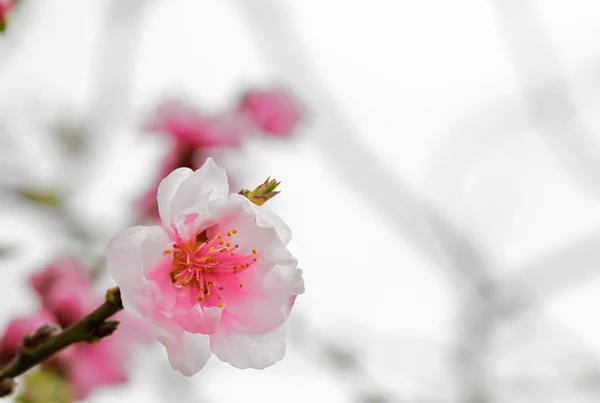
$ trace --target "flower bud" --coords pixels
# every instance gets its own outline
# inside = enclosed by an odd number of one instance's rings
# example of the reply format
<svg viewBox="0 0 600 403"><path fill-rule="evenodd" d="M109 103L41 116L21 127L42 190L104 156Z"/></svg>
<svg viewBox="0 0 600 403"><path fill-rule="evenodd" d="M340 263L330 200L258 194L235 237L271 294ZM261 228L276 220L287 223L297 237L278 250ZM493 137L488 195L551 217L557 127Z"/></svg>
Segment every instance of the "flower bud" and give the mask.
<svg viewBox="0 0 600 403"><path fill-rule="evenodd" d="M245 189L242 190L238 193L249 199L250 201L259 206L262 206L265 202L274 197L280 192L275 190L281 182L279 182L274 179L267 178L264 183L260 185L252 191Z"/></svg>
<svg viewBox="0 0 600 403"><path fill-rule="evenodd" d="M14 389L16 385L12 378L4 378L0 380L0 397L4 397L8 396L13 393Z"/></svg>

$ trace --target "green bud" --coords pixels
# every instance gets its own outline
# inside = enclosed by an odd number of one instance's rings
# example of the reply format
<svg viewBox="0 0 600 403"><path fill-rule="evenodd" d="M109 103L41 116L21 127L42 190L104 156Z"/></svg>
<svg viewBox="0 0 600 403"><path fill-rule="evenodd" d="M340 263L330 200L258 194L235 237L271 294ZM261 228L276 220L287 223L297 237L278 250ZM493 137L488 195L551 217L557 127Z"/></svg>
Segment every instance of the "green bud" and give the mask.
<svg viewBox="0 0 600 403"><path fill-rule="evenodd" d="M269 177L260 185L251 191L246 189L241 190L239 194L244 196L256 205L261 206L267 201L275 196L281 192L275 190L281 182L276 181L276 180Z"/></svg>

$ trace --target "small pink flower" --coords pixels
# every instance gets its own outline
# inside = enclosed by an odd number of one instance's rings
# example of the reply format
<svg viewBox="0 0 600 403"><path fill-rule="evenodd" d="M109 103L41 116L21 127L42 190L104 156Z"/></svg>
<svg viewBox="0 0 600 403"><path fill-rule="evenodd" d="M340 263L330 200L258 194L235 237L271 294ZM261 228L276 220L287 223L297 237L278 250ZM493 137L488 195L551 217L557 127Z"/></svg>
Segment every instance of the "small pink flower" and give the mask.
<svg viewBox="0 0 600 403"><path fill-rule="evenodd" d="M13 319L8 325L0 341L0 362L7 362L15 355L20 344L24 336L35 332L42 325L56 322L52 315L48 312L44 310L30 316Z"/></svg>
<svg viewBox="0 0 600 403"><path fill-rule="evenodd" d="M284 91L275 89L276 90L258 91L249 91L242 99L240 107L241 112L247 115L254 124L267 133L284 137L291 135L293 131L300 121L302 117L300 109L298 105L291 95Z"/></svg>
<svg viewBox="0 0 600 403"><path fill-rule="evenodd" d="M41 298L44 307L55 315L59 320L63 327L67 327L80 319L90 310L91 302L89 297L91 289L91 280L83 273L79 263L74 259L69 257L65 257L58 260L39 273L31 277L30 281L33 288L37 291Z"/></svg>
<svg viewBox="0 0 600 403"><path fill-rule="evenodd" d="M240 143L247 124L235 114L203 115L192 107L178 100L170 100L165 102L158 108L154 121L150 126L151 129L161 131L171 135L177 145L195 148L200 147L237 147Z"/></svg>
<svg viewBox="0 0 600 403"><path fill-rule="evenodd" d="M199 371L213 353L223 360L238 368L265 368L282 359L286 348L285 327L295 296L304 292L302 273L297 267L297 260L288 252L287 245L291 237L289 229L278 216L263 206L256 206L243 196L229 193L226 173L209 158L199 170L177 169L161 182L157 197L162 226L138 226L124 230L111 240L107 253L109 272L120 288L125 309L139 314L151 324L157 338L166 348L172 367L185 375L190 376Z"/></svg>

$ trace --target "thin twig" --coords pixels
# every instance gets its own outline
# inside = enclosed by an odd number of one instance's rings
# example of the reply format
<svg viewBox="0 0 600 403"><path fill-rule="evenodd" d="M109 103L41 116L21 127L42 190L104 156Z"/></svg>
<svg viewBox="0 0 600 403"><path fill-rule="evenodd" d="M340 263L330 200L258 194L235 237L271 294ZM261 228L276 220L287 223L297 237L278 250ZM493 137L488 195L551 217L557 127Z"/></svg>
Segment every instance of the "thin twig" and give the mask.
<svg viewBox="0 0 600 403"><path fill-rule="evenodd" d="M114 321L105 321L110 317L119 311L123 309L119 287L107 290L105 302L94 311L83 318L64 331L50 337L38 345L28 346L24 342L20 347L18 352L11 362L6 365L0 372L0 380L15 378L64 348L79 342L95 343L104 337L109 336L116 329L118 322Z"/></svg>

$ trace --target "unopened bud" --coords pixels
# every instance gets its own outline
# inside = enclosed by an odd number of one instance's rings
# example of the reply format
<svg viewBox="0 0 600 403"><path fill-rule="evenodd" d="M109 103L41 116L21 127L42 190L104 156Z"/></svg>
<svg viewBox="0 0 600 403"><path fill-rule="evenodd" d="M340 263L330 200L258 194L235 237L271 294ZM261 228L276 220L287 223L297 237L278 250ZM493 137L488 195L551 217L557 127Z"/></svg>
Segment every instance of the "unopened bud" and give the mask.
<svg viewBox="0 0 600 403"><path fill-rule="evenodd" d="M97 326L94 332L94 337L98 339L109 336L117 329L120 322L118 321L110 320L112 321L106 321Z"/></svg>
<svg viewBox="0 0 600 403"><path fill-rule="evenodd" d="M111 288L106 291L106 295L105 297L107 302L122 307L122 302L121 295L119 287L115 287Z"/></svg>
<svg viewBox="0 0 600 403"><path fill-rule="evenodd" d="M241 190L239 194L244 196L250 200L250 201L259 206L262 206L265 202L274 197L280 192L275 190L281 182L279 182L274 179L267 178L264 183L263 183L251 191L246 189Z"/></svg>
<svg viewBox="0 0 600 403"><path fill-rule="evenodd" d="M4 397L8 396L12 394L16 385L16 384L12 378L3 378L1 379L0 380L0 397Z"/></svg>
<svg viewBox="0 0 600 403"><path fill-rule="evenodd" d="M34 333L30 335L26 335L23 340L22 346L26 349L32 349L42 344L51 338L57 335L62 331L61 327L57 324L46 324L38 328Z"/></svg>

